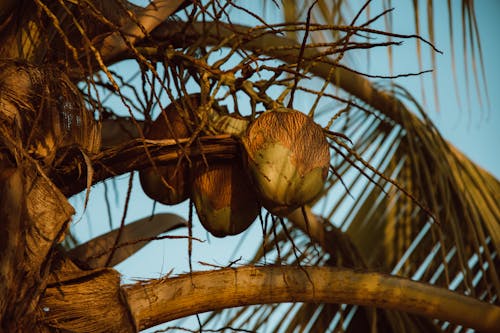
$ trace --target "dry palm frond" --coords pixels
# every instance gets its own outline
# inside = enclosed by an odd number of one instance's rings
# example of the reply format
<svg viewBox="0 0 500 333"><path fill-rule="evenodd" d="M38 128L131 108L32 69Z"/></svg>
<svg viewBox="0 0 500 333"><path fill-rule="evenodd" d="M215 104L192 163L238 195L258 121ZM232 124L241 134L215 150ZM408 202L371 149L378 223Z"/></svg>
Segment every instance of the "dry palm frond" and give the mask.
<svg viewBox="0 0 500 333"><path fill-rule="evenodd" d="M163 233L187 226L187 222L182 218L174 214L163 213L144 218L128 224L120 231L115 229L105 234L95 238L68 251L68 255L73 261L86 269L91 269L104 268L110 254L113 256L109 261L108 266L115 266L135 253L146 245L157 236ZM120 237L115 249L113 245L116 241L117 237Z"/></svg>
<svg viewBox="0 0 500 333"><path fill-rule="evenodd" d="M427 204L441 222L440 226L431 225L428 216L410 200L402 194L394 193L388 196L382 189L374 185L366 187L356 197L344 219L342 227L350 237L370 267L440 285L472 295L490 302L498 302L498 238L500 215L497 197L500 192L500 183L486 172L475 166L444 141L429 121L423 122L414 117L403 117L401 123L395 126L378 119L374 120L355 141L357 150L372 151L366 158L386 174L395 179L418 198L425 198ZM360 184L360 178L346 175L347 162L343 161L336 168L343 176L348 188L352 191ZM335 205L324 214L337 216L337 210L349 200L346 196L339 197L329 196ZM351 125L345 134L355 136L356 126ZM329 191L335 193L340 184Z"/></svg>
<svg viewBox="0 0 500 333"><path fill-rule="evenodd" d="M38 67L19 61L4 60L0 64L0 104L2 108L0 116L2 127L5 127L6 134L17 146L13 147L4 139L2 144L13 152L17 149L23 149L34 157L43 161L46 165L50 165L58 153L64 148L75 146L85 153L93 153L99 151L100 141L100 130L90 111L86 109L79 91L64 73L50 66Z"/></svg>

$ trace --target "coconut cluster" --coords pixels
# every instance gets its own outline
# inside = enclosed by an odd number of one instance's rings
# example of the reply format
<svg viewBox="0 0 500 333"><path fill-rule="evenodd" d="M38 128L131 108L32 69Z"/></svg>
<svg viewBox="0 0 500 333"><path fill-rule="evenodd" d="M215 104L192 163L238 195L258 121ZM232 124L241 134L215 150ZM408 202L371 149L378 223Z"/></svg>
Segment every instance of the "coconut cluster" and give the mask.
<svg viewBox="0 0 500 333"><path fill-rule="evenodd" d="M150 198L168 205L173 205L181 202L190 197L193 201L200 221L206 230L217 237L222 237L239 234L248 228L256 218L260 210L260 204L246 176L241 160L209 162L199 161L194 163L194 168L190 169L187 161L170 165L153 167L140 171L140 179L143 190ZM194 115L185 111L199 109L201 98L199 94L193 94L186 98L181 98L167 107L153 123L151 127L145 132L145 137L149 139L174 139L187 138L192 135L189 124L195 122Z"/></svg>
<svg viewBox="0 0 500 333"><path fill-rule="evenodd" d="M192 170L186 162L146 169L140 172L141 184L146 194L155 200L169 205L176 204L190 197L193 201L200 221L206 230L217 237L239 234L248 228L257 217L262 206L275 215L285 216L297 208L313 200L320 194L327 178L330 159L329 147L322 129L309 117L298 111L283 108L265 112L252 122L238 135L244 149L241 158L228 161L196 161ZM200 95L196 94L176 101L164 110L146 133L146 137L152 139L167 139L188 137L192 134L186 122L190 116L177 106L189 104L189 110L196 110L200 104ZM240 119L235 119L235 124L239 129L244 122ZM231 122L231 118L225 118L223 122Z"/></svg>

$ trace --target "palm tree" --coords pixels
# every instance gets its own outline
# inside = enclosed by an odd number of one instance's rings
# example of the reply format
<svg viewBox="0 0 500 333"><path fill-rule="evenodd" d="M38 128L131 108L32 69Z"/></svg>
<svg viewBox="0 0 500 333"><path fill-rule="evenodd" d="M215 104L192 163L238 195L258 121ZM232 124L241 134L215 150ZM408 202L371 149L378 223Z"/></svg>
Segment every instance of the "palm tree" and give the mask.
<svg viewBox="0 0 500 333"><path fill-rule="evenodd" d="M441 135L415 97L388 77L383 85L350 64L349 55L368 49L386 48L390 59L394 47L406 40L417 43L419 66L424 48L435 54L431 1L427 6L430 39L373 28L380 19L390 23L389 8L373 15L373 3L357 5L346 1L301 1L265 2L256 9L239 2L162 0L142 5L122 0L25 0L0 3L0 151L0 332L34 331L117 332L137 331L190 315L212 311L199 326L219 330L260 331L265 324L270 331L360 331L401 332L456 331L462 327L494 332L500 327L498 256L500 245L500 182L452 146ZM230 264L226 267L121 285L119 272L112 268L152 240L186 237L191 266L194 209L206 230L219 237L243 232L252 222L261 224L262 242L256 246L254 260L248 265ZM83 191L86 203L92 185L130 172L121 227L81 245L69 227L74 211L67 198ZM125 225L135 171L139 171L144 192L157 201L170 205L189 198L190 215L185 217L162 213ZM471 56L476 82L484 71L473 3L462 1L463 38L473 45ZM171 230L186 227L184 236L162 235ZM414 2L415 18L422 9ZM259 10L273 13L267 20ZM295 131L297 123L308 131ZM308 101L306 110L297 100ZM453 17L450 1L448 20Z"/></svg>

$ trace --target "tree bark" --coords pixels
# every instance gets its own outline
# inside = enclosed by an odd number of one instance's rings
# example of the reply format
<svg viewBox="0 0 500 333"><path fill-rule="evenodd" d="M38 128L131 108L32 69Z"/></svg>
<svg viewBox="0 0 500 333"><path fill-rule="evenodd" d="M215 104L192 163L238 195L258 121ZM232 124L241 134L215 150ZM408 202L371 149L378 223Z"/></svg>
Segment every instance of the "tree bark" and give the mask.
<svg viewBox="0 0 500 333"><path fill-rule="evenodd" d="M7 332L30 331L33 326L35 308L39 297L45 287L51 260L51 253L58 240L63 236L74 210L63 195L47 178L43 176L31 165L12 166L6 168L4 164L0 171L0 250L0 332Z"/></svg>
<svg viewBox="0 0 500 333"><path fill-rule="evenodd" d="M230 268L213 271L188 274L175 278L161 279L149 282L126 286L124 288L132 314L140 330L144 329L172 320L207 311L246 305L288 302L343 303L378 307L403 311L448 321L485 332L497 332L500 325L500 308L448 290L402 278L377 273L359 272L347 269L319 267L252 267Z"/></svg>
<svg viewBox="0 0 500 333"><path fill-rule="evenodd" d="M45 291L39 303L38 325L37 329L49 328L51 332L57 331L79 333L116 332L131 333L137 331L136 324L131 316L120 286L120 274L112 268L105 268L90 270L81 270L72 263L63 253L59 252L52 266L52 272Z"/></svg>

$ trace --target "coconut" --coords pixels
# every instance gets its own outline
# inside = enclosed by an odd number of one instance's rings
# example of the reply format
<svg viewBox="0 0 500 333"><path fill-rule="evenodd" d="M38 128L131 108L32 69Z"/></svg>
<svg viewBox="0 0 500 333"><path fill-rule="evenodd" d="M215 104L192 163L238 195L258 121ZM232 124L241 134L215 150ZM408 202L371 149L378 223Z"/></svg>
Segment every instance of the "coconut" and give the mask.
<svg viewBox="0 0 500 333"><path fill-rule="evenodd" d="M192 196L198 216L204 228L217 237L222 237L239 234L248 228L256 218L260 210L260 206L257 198L242 168L240 159L226 162L217 162L209 165L208 168L200 162L193 182Z"/></svg>
<svg viewBox="0 0 500 333"><path fill-rule="evenodd" d="M327 178L330 159L329 147L321 127L315 123L311 118L298 111L283 108L263 113L249 126L242 140L246 153L246 161L248 171L265 208L279 216L285 216L295 209L315 199L321 191Z"/></svg>
<svg viewBox="0 0 500 333"><path fill-rule="evenodd" d="M141 185L144 191L150 198L167 205L172 205L177 204L187 199L190 193L189 174L189 167L187 161L169 165L153 167L139 171ZM193 109L198 108L200 101L200 94L189 95L189 101L185 98L179 99L164 109L145 134L145 137L149 139L176 139L190 137L191 133L187 125L190 113L183 109L184 107Z"/></svg>

